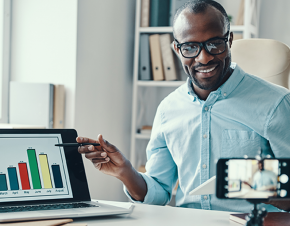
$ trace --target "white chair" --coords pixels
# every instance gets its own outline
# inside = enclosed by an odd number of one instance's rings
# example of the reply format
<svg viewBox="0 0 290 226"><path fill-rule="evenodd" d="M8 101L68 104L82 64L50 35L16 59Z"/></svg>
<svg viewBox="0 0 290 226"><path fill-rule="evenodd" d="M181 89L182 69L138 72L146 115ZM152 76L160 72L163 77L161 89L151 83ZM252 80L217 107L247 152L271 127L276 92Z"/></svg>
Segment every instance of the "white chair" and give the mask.
<svg viewBox="0 0 290 226"><path fill-rule="evenodd" d="M268 81L284 87L289 88L288 80L290 73L290 48L285 44L281 42L275 40L267 39L241 39L233 42L231 50L232 54L232 62L236 62L245 72L255 75Z"/></svg>

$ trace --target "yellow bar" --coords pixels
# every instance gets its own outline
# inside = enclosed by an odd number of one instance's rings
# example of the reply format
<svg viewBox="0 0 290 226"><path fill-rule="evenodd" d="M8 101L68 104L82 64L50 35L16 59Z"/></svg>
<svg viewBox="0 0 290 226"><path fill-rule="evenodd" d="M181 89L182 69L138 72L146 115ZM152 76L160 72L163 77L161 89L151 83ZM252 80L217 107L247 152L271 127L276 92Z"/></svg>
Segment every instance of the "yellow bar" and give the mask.
<svg viewBox="0 0 290 226"><path fill-rule="evenodd" d="M48 189L52 188L52 186L50 172L48 164L47 155L45 154L40 154L39 156L40 166L41 164L42 179L43 177L44 188Z"/></svg>

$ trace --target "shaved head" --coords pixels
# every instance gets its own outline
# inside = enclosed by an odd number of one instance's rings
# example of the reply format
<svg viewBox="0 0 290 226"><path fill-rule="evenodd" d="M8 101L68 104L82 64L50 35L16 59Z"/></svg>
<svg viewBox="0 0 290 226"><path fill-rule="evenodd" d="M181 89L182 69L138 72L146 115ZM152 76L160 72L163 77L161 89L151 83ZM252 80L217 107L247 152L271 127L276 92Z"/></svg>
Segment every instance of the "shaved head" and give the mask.
<svg viewBox="0 0 290 226"><path fill-rule="evenodd" d="M212 7L220 13L220 18L219 18L223 23L225 30L230 30L230 22L229 20L226 12L222 5L221 6L218 2L211 0L194 0L186 3L178 9L174 17L173 24L173 34L175 38L177 38L176 35L177 35L175 27L176 22L179 16L182 15L182 12L187 11L191 13L197 14L201 13L205 13L207 8L210 7Z"/></svg>

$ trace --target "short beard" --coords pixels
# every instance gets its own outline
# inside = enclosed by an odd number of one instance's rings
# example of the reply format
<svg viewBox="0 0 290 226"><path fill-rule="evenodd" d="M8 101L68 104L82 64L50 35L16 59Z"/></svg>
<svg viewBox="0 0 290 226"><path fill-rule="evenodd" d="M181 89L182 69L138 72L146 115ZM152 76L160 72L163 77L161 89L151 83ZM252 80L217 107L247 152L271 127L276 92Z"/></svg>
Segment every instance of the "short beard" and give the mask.
<svg viewBox="0 0 290 226"><path fill-rule="evenodd" d="M226 64L226 67L222 73L220 77L219 75L218 81L214 84L212 85L214 86L207 86L200 83L198 81L195 77L189 74L189 76L193 84L197 86L199 88L203 90L214 90L216 89L222 84L223 80L229 71L231 67L230 68L231 64L231 55L229 55L228 58L229 58L229 62L227 66Z"/></svg>

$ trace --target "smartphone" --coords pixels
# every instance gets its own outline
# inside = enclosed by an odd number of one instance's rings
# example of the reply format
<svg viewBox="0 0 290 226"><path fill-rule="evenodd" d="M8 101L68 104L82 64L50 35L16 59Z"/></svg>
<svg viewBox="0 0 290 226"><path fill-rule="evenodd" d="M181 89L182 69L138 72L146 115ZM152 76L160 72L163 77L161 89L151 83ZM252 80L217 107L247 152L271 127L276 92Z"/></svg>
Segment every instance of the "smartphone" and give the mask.
<svg viewBox="0 0 290 226"><path fill-rule="evenodd" d="M252 159L219 159L217 163L216 197L224 199L268 199L290 198L290 159L266 159L262 160Z"/></svg>

